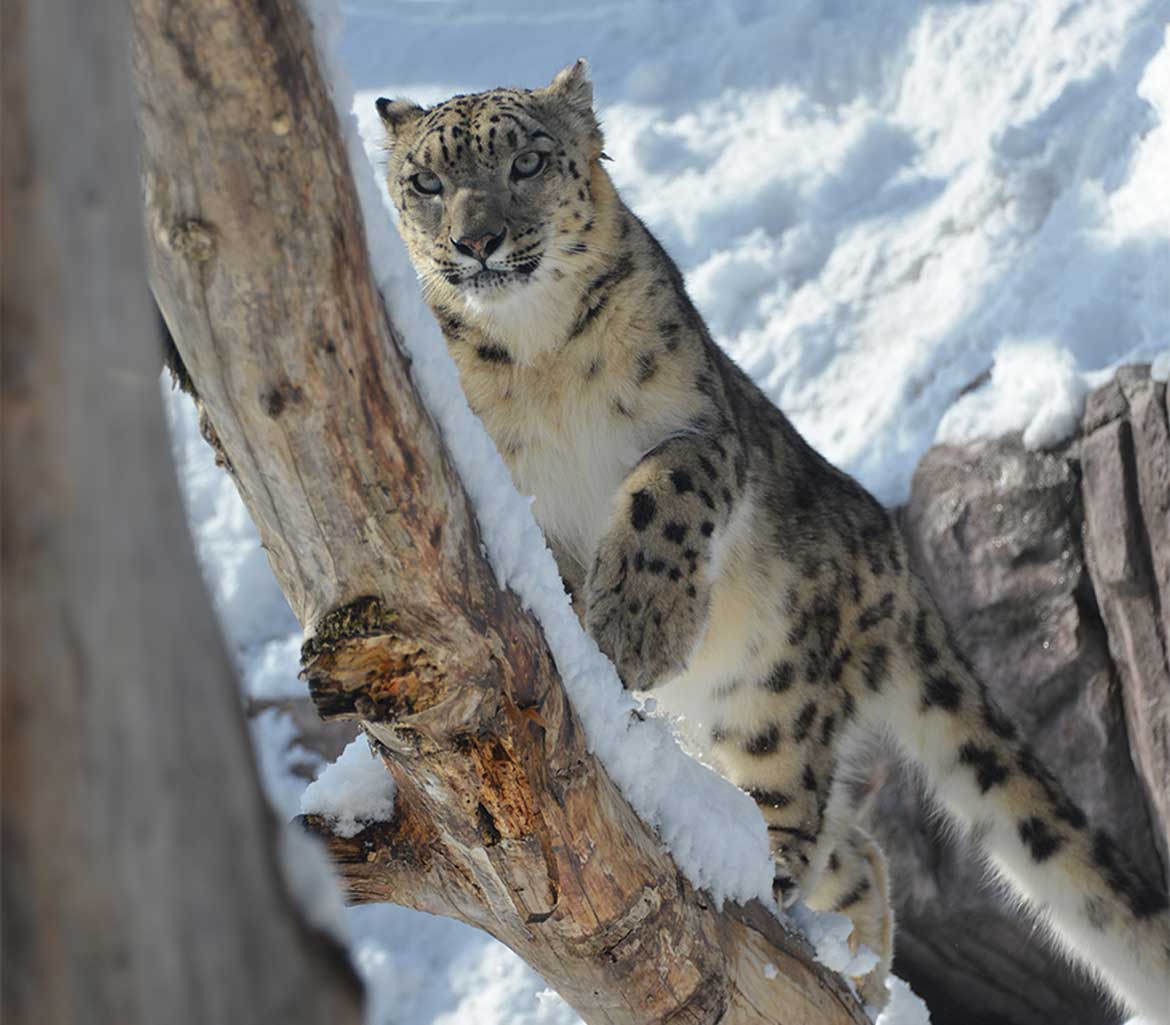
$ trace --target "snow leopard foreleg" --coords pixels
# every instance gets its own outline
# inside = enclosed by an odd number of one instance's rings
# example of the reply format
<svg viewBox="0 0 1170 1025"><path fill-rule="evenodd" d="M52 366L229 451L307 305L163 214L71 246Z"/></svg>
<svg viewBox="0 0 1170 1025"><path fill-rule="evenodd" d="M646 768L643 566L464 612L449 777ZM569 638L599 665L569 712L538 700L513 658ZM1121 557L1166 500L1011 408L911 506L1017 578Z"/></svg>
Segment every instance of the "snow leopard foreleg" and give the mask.
<svg viewBox="0 0 1170 1025"><path fill-rule="evenodd" d="M713 548L731 517L744 482L743 458L733 436L689 435L667 439L642 458L624 480L607 529L595 553L586 586L586 627L604 652L612 659L625 686L645 690L683 669L705 629L710 602Z"/></svg>

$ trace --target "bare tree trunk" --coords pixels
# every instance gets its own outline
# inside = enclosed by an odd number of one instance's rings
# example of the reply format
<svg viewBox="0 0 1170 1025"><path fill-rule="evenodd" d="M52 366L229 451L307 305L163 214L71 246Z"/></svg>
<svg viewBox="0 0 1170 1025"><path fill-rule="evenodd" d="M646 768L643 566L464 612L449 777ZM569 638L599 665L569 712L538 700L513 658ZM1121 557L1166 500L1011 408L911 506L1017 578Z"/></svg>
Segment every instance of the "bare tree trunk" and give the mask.
<svg viewBox="0 0 1170 1025"><path fill-rule="evenodd" d="M126 17L121 3L6 0L3 7L3 369L2 720L3 774L3 985L0 1016L6 1024L111 1023L122 1025L360 1021L360 986L340 946L301 917L281 867L282 834L259 788L230 664L198 573L175 485L158 385L157 328L145 286Z"/></svg>
<svg viewBox="0 0 1170 1025"><path fill-rule="evenodd" d="M476 521L438 433L414 390L404 355L372 281L361 220L334 110L317 68L310 27L295 0L258 5L134 0L152 283L217 438L291 605L310 636L303 660L321 714L362 719L399 784L396 819L350 840L330 840L352 900L392 900L473 923L504 941L540 972L589 1023L864 1022L863 1012L844 986L761 906L716 908L691 887L589 753L538 626L513 595L499 589L481 553Z"/></svg>

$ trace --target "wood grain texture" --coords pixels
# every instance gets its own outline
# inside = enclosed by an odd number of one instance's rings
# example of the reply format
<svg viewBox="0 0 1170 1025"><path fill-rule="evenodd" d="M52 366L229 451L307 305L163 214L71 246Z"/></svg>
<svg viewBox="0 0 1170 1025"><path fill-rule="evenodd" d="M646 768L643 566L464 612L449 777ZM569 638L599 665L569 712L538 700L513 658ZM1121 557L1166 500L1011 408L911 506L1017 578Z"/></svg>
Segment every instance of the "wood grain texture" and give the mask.
<svg viewBox="0 0 1170 1025"><path fill-rule="evenodd" d="M318 708L327 718L361 720L398 783L396 820L348 840L329 836L319 821L307 824L328 841L352 900L396 902L474 923L517 950L589 1023L862 1023L864 1014L841 981L813 961L808 949L761 906L718 909L687 884L653 832L638 819L588 749L538 626L512 593L500 590L483 556L474 516L435 427L413 388L405 355L372 281L361 220L335 114L314 58L310 30L298 3L282 0L260 5L134 0L151 282L214 432L288 599L309 636L302 663Z"/></svg>

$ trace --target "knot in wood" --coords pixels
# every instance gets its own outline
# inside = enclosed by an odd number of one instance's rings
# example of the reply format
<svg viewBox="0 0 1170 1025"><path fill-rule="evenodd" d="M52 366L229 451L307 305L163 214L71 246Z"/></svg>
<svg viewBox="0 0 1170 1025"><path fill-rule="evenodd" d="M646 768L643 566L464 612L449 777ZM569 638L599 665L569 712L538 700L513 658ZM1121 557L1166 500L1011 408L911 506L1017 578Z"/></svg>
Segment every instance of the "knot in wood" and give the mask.
<svg viewBox="0 0 1170 1025"><path fill-rule="evenodd" d="M206 262L212 258L215 246L214 237L210 227L195 219L189 219L172 227L167 238L168 247L174 252L194 262Z"/></svg>
<svg viewBox="0 0 1170 1025"><path fill-rule="evenodd" d="M396 618L377 597L366 596L324 615L302 650L302 673L309 679L310 693L323 719L356 718L369 722L391 722L432 708L448 695L449 683L444 667L423 645L402 636L392 628Z"/></svg>

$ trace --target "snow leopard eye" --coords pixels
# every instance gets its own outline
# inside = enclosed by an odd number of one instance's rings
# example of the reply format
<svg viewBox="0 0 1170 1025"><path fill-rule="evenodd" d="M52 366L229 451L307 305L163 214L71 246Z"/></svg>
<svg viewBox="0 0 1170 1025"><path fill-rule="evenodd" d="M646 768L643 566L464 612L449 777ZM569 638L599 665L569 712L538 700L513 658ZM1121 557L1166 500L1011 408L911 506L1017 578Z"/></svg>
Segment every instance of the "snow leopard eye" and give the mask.
<svg viewBox="0 0 1170 1025"><path fill-rule="evenodd" d="M530 151L517 156L512 165L512 179L520 179L533 177L545 166L545 156L537 151Z"/></svg>
<svg viewBox="0 0 1170 1025"><path fill-rule="evenodd" d="M442 183L438 176L432 172L424 170L416 174L410 179L411 183L417 191L425 195L436 195L442 192Z"/></svg>

